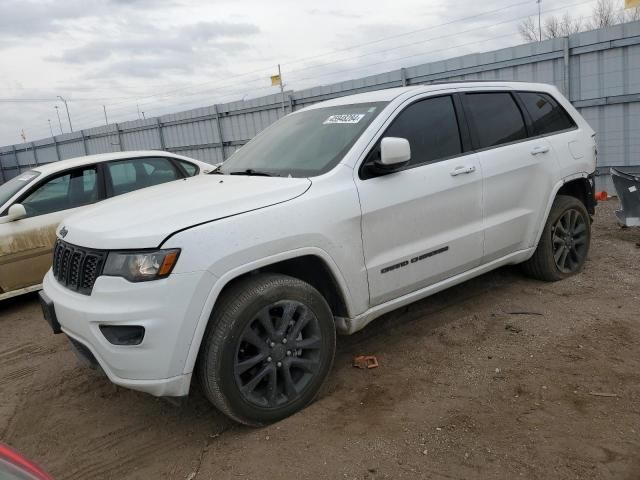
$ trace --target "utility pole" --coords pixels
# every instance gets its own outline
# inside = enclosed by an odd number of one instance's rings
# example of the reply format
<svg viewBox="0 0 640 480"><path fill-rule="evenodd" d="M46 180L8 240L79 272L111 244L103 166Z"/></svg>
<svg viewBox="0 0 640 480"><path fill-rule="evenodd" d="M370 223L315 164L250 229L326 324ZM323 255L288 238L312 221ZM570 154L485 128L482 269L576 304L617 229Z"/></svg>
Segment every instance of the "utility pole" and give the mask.
<svg viewBox="0 0 640 480"><path fill-rule="evenodd" d="M539 36L539 40L542 41L541 19L541 0L537 0L538 8L538 16Z"/></svg>
<svg viewBox="0 0 640 480"><path fill-rule="evenodd" d="M48 119L48 124L50 129L51 137L54 137L55 136L53 132L51 121L52 120Z"/></svg>
<svg viewBox="0 0 640 480"><path fill-rule="evenodd" d="M56 104L54 107L56 111L57 116L59 123L60 133L63 134L63 130L61 121L59 112L59 108Z"/></svg>
<svg viewBox="0 0 640 480"><path fill-rule="evenodd" d="M103 108L105 120L105 124L108 125L108 119L107 114L106 107L107 106L103 105Z"/></svg>
<svg viewBox="0 0 640 480"><path fill-rule="evenodd" d="M70 127L70 131L73 132L73 129L70 116L68 105L66 99L59 95L57 97L61 99L63 102L65 106L69 124Z"/></svg>
<svg viewBox="0 0 640 480"><path fill-rule="evenodd" d="M136 104L137 108L137 112L139 120L141 117L141 113L140 109L139 104Z"/></svg>
<svg viewBox="0 0 640 480"><path fill-rule="evenodd" d="M141 112L143 119L146 119L145 113L146 112L142 111Z"/></svg>
<svg viewBox="0 0 640 480"><path fill-rule="evenodd" d="M281 103L283 115L287 113L285 111L284 90L283 79L282 77L280 64L278 64L278 74L280 81L281 99Z"/></svg>

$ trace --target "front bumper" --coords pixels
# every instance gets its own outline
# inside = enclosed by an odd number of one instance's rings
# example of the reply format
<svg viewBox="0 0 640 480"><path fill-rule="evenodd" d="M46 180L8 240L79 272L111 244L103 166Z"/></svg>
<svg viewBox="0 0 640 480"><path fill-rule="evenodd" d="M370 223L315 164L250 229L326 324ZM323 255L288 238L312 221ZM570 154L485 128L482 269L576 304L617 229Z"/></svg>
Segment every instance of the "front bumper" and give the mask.
<svg viewBox="0 0 640 480"><path fill-rule="evenodd" d="M53 301L56 316L64 333L87 349L101 368L113 383L157 396L183 396L188 394L192 372L185 372L186 360L192 343L195 330L207 297L214 283L214 276L205 271L170 275L165 279L148 282L132 283L122 278L102 276L97 279L90 297L74 292L59 284L49 270L43 282L44 293ZM138 345L112 345L100 331L99 325L130 325L143 326L145 330L144 340Z"/></svg>

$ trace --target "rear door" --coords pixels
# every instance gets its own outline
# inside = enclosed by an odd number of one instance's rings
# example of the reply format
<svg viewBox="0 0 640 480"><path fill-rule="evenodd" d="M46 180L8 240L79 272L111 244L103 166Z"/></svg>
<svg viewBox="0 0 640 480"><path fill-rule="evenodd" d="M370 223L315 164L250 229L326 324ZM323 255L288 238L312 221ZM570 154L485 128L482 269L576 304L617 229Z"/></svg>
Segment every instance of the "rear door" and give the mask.
<svg viewBox="0 0 640 480"><path fill-rule="evenodd" d="M2 245L0 260L0 289L5 292L40 284L46 272L51 265L51 253L56 236L55 232L57 227L66 217L82 207L103 199L103 193L96 166L85 166L49 176L39 181L16 202L22 204L27 212L27 217L22 219L0 225L0 237Z"/></svg>
<svg viewBox="0 0 640 480"><path fill-rule="evenodd" d="M482 177L477 157L472 153L465 153L465 138L459 127L458 111L451 94L419 100L406 107L393 120L381 137L399 137L408 139L411 149L411 160L403 170L380 176L368 174L366 166L379 156L379 140L365 161L356 179L361 204L363 245L372 306L417 290L477 266L481 260L483 248L482 213Z"/></svg>
<svg viewBox="0 0 640 480"><path fill-rule="evenodd" d="M551 174L557 167L552 146L545 137L532 137L530 117L515 93L507 91L487 91L483 92L468 92L461 95L469 124L474 148L477 153L483 175L483 188L485 243L483 264L520 250L530 247L539 224L540 212L544 212L551 188Z"/></svg>

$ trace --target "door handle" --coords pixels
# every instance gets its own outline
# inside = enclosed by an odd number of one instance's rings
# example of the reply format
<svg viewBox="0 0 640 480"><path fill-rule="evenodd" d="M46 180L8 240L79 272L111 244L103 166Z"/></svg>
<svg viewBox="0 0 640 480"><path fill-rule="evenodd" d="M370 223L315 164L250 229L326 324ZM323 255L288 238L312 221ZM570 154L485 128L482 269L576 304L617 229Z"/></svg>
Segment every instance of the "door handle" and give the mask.
<svg viewBox="0 0 640 480"><path fill-rule="evenodd" d="M459 166L455 168L450 173L451 176L455 176L463 174L468 174L474 172L476 168L473 164L469 166Z"/></svg>
<svg viewBox="0 0 640 480"><path fill-rule="evenodd" d="M547 146L534 146L531 151L531 155L536 155L546 153L549 151L549 147Z"/></svg>

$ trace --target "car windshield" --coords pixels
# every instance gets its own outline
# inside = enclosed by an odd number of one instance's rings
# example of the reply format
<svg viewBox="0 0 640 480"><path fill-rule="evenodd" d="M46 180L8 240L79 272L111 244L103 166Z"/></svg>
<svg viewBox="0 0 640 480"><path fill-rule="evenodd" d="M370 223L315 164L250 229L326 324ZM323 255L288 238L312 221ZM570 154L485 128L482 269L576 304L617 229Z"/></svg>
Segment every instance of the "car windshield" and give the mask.
<svg viewBox="0 0 640 480"><path fill-rule="evenodd" d="M385 102L343 105L314 109L286 116L267 129L236 152L218 169L211 173L304 177L315 176L327 172L335 166L386 104Z"/></svg>
<svg viewBox="0 0 640 480"><path fill-rule="evenodd" d="M32 170L23 173L17 176L5 183L0 185L0 208L19 191L37 177L40 173Z"/></svg>

